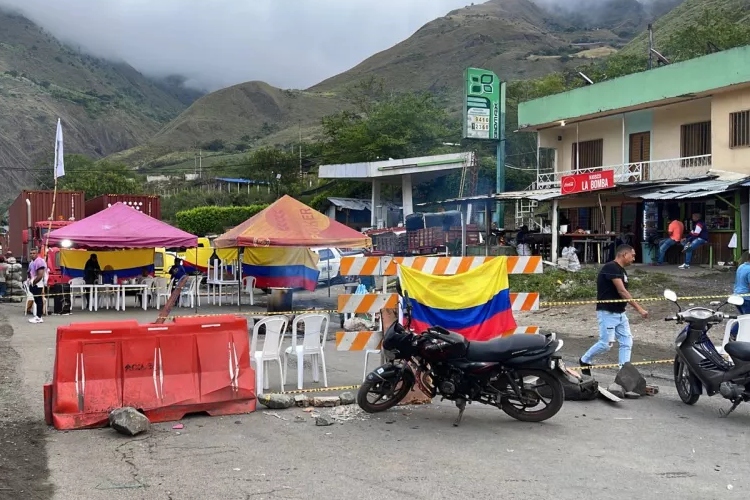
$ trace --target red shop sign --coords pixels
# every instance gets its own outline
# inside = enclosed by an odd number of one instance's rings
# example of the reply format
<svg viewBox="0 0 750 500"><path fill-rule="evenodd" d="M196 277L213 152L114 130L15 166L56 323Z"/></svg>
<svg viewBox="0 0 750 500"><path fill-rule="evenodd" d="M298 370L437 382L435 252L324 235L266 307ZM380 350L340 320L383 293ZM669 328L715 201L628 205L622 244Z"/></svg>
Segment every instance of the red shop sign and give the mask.
<svg viewBox="0 0 750 500"><path fill-rule="evenodd" d="M611 188L615 187L614 178L614 170L603 170L598 172L569 175L561 177L561 194L565 195Z"/></svg>

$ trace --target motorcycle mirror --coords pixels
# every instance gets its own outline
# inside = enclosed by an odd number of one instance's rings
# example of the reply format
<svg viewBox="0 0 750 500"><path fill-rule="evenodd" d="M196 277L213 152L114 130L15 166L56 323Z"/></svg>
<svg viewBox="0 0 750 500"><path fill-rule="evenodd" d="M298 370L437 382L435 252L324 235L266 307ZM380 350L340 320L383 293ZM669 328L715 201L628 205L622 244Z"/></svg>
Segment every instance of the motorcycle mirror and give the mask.
<svg viewBox="0 0 750 500"><path fill-rule="evenodd" d="M736 295L730 295L727 300L728 303L736 306L740 306L744 303L744 299L742 296Z"/></svg>
<svg viewBox="0 0 750 500"><path fill-rule="evenodd" d="M676 292L675 292L670 289L665 289L663 295L666 300L677 303L677 297L678 299Z"/></svg>

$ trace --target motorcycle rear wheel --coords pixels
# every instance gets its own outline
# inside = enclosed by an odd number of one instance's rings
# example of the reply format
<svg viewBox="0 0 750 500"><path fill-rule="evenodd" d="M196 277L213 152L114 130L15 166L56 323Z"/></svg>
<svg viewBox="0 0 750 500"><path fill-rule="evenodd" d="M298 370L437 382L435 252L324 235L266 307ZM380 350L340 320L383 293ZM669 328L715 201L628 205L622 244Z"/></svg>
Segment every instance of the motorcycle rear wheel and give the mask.
<svg viewBox="0 0 750 500"><path fill-rule="evenodd" d="M511 417L523 422L539 422L549 419L559 412L563 404L565 395L563 386L559 379L549 372L544 370L522 369L515 371L517 375L516 382L521 388L523 400L519 400L517 396L504 396L499 405L502 410ZM544 407L538 410L529 409L530 403L537 403L533 407L541 403ZM536 380L527 382L526 379L536 378Z"/></svg>
<svg viewBox="0 0 750 500"><path fill-rule="evenodd" d="M700 394L696 394L692 392L695 375L690 370L688 366L676 355L674 363L674 373L675 385L679 396L683 403L690 405L694 404L700 399Z"/></svg>
<svg viewBox="0 0 750 500"><path fill-rule="evenodd" d="M374 381L366 380L360 387L357 394L357 403L366 413L378 413L389 409L397 404L406 397L413 385L409 383L402 377L395 380L378 380ZM379 396L373 403L368 398L369 395L375 395ZM388 398L381 402L382 397Z"/></svg>

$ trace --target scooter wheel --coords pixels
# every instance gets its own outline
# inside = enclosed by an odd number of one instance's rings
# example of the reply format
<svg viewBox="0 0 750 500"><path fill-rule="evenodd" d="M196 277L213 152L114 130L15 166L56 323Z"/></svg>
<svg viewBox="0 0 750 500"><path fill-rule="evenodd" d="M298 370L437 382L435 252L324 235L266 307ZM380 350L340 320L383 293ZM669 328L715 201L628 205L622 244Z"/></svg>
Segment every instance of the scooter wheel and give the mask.
<svg viewBox="0 0 750 500"><path fill-rule="evenodd" d="M698 386L698 382L688 366L677 356L674 362L674 373L675 385L680 398L685 404L692 405L696 403L700 398L700 394L693 392L693 388Z"/></svg>

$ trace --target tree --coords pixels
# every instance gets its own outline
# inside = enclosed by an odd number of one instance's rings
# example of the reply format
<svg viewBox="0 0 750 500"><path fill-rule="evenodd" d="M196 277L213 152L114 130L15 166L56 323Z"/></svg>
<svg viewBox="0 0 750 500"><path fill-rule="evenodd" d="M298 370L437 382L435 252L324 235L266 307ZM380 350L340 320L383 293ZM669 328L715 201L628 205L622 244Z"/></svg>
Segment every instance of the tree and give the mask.
<svg viewBox="0 0 750 500"><path fill-rule="evenodd" d="M125 165L103 161L97 162L83 155L65 155L65 175L58 179L58 189L65 190L77 190L84 191L86 200L106 194L143 194L144 186L143 180ZM53 185L48 180L45 185Z"/></svg>
<svg viewBox="0 0 750 500"><path fill-rule="evenodd" d="M726 50L737 47L750 44L750 25L746 22L738 22L745 14L741 11L736 11L725 9L705 9L698 21L675 32L669 38L664 51L673 62L682 61L705 55L711 52L710 43L718 50Z"/></svg>
<svg viewBox="0 0 750 500"><path fill-rule="evenodd" d="M428 154L444 141L457 139L458 129L454 121L452 128L450 119L445 109L432 95L425 93L411 93L393 96L372 105L368 114L345 111L323 118L324 143L323 150L323 160L328 163L341 163L371 161L380 159L413 157Z"/></svg>

